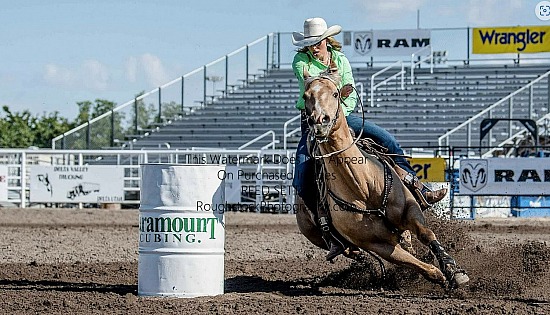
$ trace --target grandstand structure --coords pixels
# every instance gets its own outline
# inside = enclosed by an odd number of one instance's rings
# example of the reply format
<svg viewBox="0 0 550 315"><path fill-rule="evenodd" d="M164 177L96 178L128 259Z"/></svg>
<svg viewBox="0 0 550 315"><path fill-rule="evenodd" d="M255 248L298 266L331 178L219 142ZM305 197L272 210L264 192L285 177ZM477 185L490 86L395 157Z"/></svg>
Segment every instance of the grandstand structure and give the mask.
<svg viewBox="0 0 550 315"><path fill-rule="evenodd" d="M375 90L373 105L367 101L371 94L363 92L363 108L366 118L391 132L405 148L427 148L439 146L439 138L465 121L546 73L550 69L550 65L542 66L538 64L513 66L497 65L435 67L432 73L428 67L416 69L413 85L407 76L403 90L399 80L391 81ZM164 123L153 124L148 132L129 139L134 149L149 148L158 148L161 143L170 147L182 149L195 147L239 149L258 136L272 131L276 142L275 147L280 149L285 141L289 150L294 147L298 139L297 133L285 140L284 124L298 114L295 105L298 94L298 83L291 69L272 69L227 94L215 98L205 106L201 106L171 119ZM539 83L531 96L517 97L511 112L506 108L497 110L491 117L541 118L548 113L548 77ZM364 87L369 86L372 75L383 68L365 67L354 68L355 80ZM479 125L473 125L471 130L464 129L454 136L460 140L451 144L462 146L468 145L466 133L470 132L479 135ZM509 134L507 124L494 129L492 143L506 139ZM273 138L272 134L245 147L257 149L272 144ZM376 79L385 80L394 73L388 71ZM529 113L529 101L533 102L534 106ZM299 121L295 120L291 125L297 128ZM357 116L362 114L357 110Z"/></svg>
<svg viewBox="0 0 550 315"><path fill-rule="evenodd" d="M191 150L218 149L294 149L299 138L299 122L295 102L299 95L297 81L290 68L290 60L281 61L281 33L265 36L219 59L132 100L54 139L52 149L168 149ZM420 61L402 59L397 67L387 66L388 62L352 62L354 75L362 101L355 114L361 115L389 131L397 138L403 148L438 153L441 147L461 147L484 146L489 147L521 142L527 136L520 122L512 121L496 125L482 144L480 140L480 124L484 118L533 119L540 124L539 132L548 134L548 106L550 59L541 59L531 62L517 58L476 60L435 60L434 56L443 54L432 50L439 44L433 43L419 50L430 50L430 58L424 58ZM154 118L139 116L152 108ZM216 82L222 85L220 90L215 88Z"/></svg>

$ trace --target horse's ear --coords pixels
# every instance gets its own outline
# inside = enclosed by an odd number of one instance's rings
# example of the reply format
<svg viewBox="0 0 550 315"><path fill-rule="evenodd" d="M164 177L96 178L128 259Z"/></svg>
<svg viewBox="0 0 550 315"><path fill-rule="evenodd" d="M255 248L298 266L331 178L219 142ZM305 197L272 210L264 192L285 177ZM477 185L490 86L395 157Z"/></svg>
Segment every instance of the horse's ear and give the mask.
<svg viewBox="0 0 550 315"><path fill-rule="evenodd" d="M307 70L307 69L304 65L303 72L303 79L306 80L310 78L311 77L308 71Z"/></svg>

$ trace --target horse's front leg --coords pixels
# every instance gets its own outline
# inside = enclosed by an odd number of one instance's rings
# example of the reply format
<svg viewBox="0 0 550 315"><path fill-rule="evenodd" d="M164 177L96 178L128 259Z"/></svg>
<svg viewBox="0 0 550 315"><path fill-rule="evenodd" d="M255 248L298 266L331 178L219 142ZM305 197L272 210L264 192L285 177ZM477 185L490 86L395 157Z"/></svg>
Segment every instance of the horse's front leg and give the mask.
<svg viewBox="0 0 550 315"><path fill-rule="evenodd" d="M431 264L424 263L416 258L398 244L393 245L393 244L382 242L370 243L367 249L377 254L384 259L392 263L410 268L417 271L427 279L443 286L446 282L446 279L442 272L436 267Z"/></svg>
<svg viewBox="0 0 550 315"><path fill-rule="evenodd" d="M410 203L404 216L404 226L401 228L411 230L424 245L428 246L430 250L434 255L438 261L441 270L444 274L451 288L457 287L468 282L469 278L466 272L458 267L456 262L452 256L446 252L442 245L440 244L432 230L425 226L425 219L418 205Z"/></svg>

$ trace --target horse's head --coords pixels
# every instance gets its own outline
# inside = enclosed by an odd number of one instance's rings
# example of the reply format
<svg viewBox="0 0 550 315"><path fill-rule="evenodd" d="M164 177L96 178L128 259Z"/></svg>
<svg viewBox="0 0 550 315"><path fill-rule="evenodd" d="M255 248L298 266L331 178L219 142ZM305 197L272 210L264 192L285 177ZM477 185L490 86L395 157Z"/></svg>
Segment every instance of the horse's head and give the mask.
<svg viewBox="0 0 550 315"><path fill-rule="evenodd" d="M315 77L310 76L306 69L304 69L304 83L305 89L303 97L305 101L305 110L308 117L308 123L316 138L326 138L334 127L340 115L340 92L338 88L340 81L340 77L337 72L337 69L333 62L328 70Z"/></svg>

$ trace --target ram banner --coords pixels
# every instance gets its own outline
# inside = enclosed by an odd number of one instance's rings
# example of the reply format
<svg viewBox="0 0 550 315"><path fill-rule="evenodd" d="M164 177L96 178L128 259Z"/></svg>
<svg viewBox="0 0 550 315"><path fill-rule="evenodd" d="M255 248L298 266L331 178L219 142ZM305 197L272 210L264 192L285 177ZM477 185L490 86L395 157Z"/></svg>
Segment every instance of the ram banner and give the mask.
<svg viewBox="0 0 550 315"><path fill-rule="evenodd" d="M121 203L124 199L124 168L120 166L60 165L55 166L31 166L29 171L30 179L30 202L36 202L82 203Z"/></svg>
<svg viewBox="0 0 550 315"><path fill-rule="evenodd" d="M353 32L352 39L350 43L353 48L355 56L389 56L410 55L417 52L423 48L430 45L430 30L420 30L414 29L412 30L379 30L371 31ZM431 50L425 49L418 55L429 55Z"/></svg>
<svg viewBox="0 0 550 315"><path fill-rule="evenodd" d="M490 158L486 159L464 159L460 161L460 179L459 187L461 195L535 195L546 196L550 195L550 158Z"/></svg>
<svg viewBox="0 0 550 315"><path fill-rule="evenodd" d="M475 28L472 29L473 47L473 53L478 54L520 53L531 53L550 52L550 26L520 26L516 27Z"/></svg>

